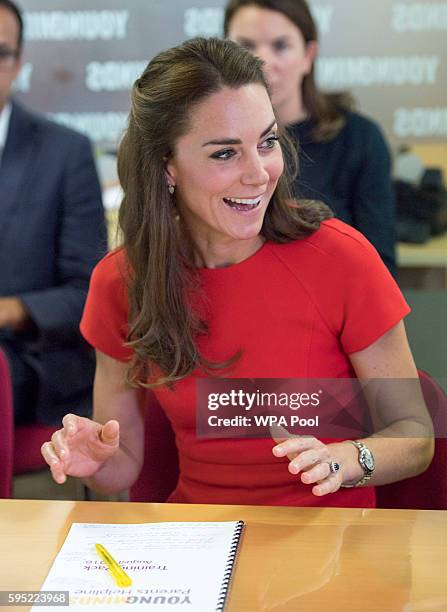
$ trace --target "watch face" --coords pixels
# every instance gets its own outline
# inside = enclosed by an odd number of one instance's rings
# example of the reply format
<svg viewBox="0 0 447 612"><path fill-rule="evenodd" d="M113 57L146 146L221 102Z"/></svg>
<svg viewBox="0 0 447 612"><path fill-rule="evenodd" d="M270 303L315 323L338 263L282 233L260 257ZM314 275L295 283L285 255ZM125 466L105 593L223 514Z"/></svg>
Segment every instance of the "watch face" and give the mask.
<svg viewBox="0 0 447 612"><path fill-rule="evenodd" d="M368 471L371 472L373 471L375 466L374 459L370 451L363 449L361 452L361 462Z"/></svg>

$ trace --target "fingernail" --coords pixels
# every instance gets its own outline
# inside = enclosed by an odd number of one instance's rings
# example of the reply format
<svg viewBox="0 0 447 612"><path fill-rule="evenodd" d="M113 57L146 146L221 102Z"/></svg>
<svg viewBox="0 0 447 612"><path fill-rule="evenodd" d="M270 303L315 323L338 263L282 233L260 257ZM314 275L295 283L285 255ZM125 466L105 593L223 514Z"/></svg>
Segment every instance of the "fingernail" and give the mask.
<svg viewBox="0 0 447 612"><path fill-rule="evenodd" d="M276 456L284 456L285 454L285 449L284 451L283 447L274 447L273 451Z"/></svg>
<svg viewBox="0 0 447 612"><path fill-rule="evenodd" d="M298 466L292 465L290 467L290 472L294 474L298 474L299 470Z"/></svg>

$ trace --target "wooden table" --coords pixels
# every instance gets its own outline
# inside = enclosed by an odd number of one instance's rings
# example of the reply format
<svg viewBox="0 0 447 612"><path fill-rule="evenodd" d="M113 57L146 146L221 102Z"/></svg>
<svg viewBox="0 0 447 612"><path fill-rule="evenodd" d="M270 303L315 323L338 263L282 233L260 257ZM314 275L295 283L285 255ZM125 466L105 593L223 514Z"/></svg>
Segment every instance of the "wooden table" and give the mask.
<svg viewBox="0 0 447 612"><path fill-rule="evenodd" d="M447 289L447 232L442 235L432 238L425 244L418 244L398 243L397 248L397 257L399 273L399 283L402 288L431 289Z"/></svg>
<svg viewBox="0 0 447 612"><path fill-rule="evenodd" d="M439 236L431 238L427 243L423 244L398 243L398 256L399 264L406 267L422 267L427 266L447 268L447 232Z"/></svg>
<svg viewBox="0 0 447 612"><path fill-rule="evenodd" d="M87 502L0 500L0 586L2 590L39 590L72 522L132 523L166 521L221 521L244 519L246 526L227 607L227 612L256 612L260 611L293 612L352 611L356 612L447 611L447 581L445 575L445 562L447 546L447 512L382 510L295 508L158 504L142 504L118 502ZM15 606L10 612L28 609Z"/></svg>

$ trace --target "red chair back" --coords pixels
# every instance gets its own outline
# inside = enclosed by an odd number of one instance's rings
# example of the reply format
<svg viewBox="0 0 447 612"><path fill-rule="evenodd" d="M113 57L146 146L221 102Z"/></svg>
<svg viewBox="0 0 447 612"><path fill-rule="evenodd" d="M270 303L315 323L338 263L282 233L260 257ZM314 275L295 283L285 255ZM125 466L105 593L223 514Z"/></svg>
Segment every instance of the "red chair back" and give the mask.
<svg viewBox="0 0 447 612"><path fill-rule="evenodd" d="M12 483L13 449L13 403L9 364L4 353L0 349L0 498L7 498L11 497Z"/></svg>
<svg viewBox="0 0 447 612"><path fill-rule="evenodd" d="M22 474L48 467L39 451L45 441L49 440L57 427L37 424L27 424L14 427L14 417L12 387L8 360L0 349L0 476L0 497L9 497L11 492L13 474Z"/></svg>
<svg viewBox="0 0 447 612"><path fill-rule="evenodd" d="M145 412L145 440L144 463L139 477L130 490L130 500L137 502L164 502L175 488L177 483L179 474L178 455L173 431L170 422L153 394L149 392Z"/></svg>
<svg viewBox="0 0 447 612"><path fill-rule="evenodd" d="M438 437L435 441L435 451L433 460L427 471L420 475L412 478L387 485L377 487L377 506L381 508L389 508L443 510L447 509L447 437ZM422 390L427 407L435 424L435 430L440 431L442 435L446 436L447 428L447 396L439 384L424 371L419 370L419 376Z"/></svg>
<svg viewBox="0 0 447 612"><path fill-rule="evenodd" d="M18 475L43 469L48 467L41 454L41 447L43 443L51 439L52 434L60 427L32 423L30 424L16 426L14 432L14 449L13 458L14 474Z"/></svg>

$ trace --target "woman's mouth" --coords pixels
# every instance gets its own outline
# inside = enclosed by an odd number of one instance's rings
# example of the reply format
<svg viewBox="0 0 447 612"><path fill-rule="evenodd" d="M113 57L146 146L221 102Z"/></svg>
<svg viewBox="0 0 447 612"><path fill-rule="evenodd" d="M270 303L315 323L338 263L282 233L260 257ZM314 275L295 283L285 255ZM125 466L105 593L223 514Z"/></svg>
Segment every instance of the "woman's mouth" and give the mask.
<svg viewBox="0 0 447 612"><path fill-rule="evenodd" d="M254 198L223 198L225 204L234 210L241 212L247 212L253 210L258 207L261 201L261 196Z"/></svg>

